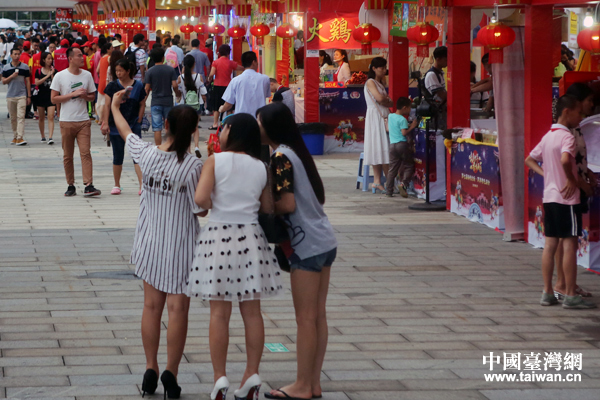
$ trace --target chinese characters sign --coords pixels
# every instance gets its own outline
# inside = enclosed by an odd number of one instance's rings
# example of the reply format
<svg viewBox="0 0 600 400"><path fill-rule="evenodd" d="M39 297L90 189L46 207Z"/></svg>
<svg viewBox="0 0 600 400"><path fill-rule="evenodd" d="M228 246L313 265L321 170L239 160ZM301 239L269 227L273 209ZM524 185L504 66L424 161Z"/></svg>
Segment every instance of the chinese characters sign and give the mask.
<svg viewBox="0 0 600 400"><path fill-rule="evenodd" d="M69 8L57 8L56 11L56 23L58 28L63 29L68 29L71 25L73 21L73 9Z"/></svg>
<svg viewBox="0 0 600 400"><path fill-rule="evenodd" d="M308 12L308 30L307 49L357 49L361 48L361 44L353 39L352 34L353 30L360 25L357 13L312 13Z"/></svg>

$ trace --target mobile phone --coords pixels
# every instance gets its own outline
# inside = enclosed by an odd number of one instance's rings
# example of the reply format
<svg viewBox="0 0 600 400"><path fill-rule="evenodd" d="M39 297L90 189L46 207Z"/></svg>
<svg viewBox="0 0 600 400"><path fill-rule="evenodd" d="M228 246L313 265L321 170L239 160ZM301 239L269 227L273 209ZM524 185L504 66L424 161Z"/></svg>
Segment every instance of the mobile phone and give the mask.
<svg viewBox="0 0 600 400"><path fill-rule="evenodd" d="M128 100L130 96L133 88L132 86L129 86L125 88L125 92L123 96L123 101Z"/></svg>

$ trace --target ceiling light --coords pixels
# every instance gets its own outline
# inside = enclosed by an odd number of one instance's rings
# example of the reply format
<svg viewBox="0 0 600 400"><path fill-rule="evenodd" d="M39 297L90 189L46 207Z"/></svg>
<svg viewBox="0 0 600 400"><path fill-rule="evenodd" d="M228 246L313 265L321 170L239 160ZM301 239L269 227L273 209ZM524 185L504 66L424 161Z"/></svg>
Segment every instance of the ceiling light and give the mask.
<svg viewBox="0 0 600 400"><path fill-rule="evenodd" d="M192 21L194 21L195 18L193 17L195 16L191 16L190 19Z"/></svg>
<svg viewBox="0 0 600 400"><path fill-rule="evenodd" d="M181 16L182 20L186 20L186 16L182 16L182 18Z"/></svg>
<svg viewBox="0 0 600 400"><path fill-rule="evenodd" d="M592 16L591 9L592 8L588 7L587 10L585 18L583 23L585 27L591 27L593 24L594 20Z"/></svg>
<svg viewBox="0 0 600 400"><path fill-rule="evenodd" d="M176 16L173 18L177 21L179 18L180 17Z"/></svg>

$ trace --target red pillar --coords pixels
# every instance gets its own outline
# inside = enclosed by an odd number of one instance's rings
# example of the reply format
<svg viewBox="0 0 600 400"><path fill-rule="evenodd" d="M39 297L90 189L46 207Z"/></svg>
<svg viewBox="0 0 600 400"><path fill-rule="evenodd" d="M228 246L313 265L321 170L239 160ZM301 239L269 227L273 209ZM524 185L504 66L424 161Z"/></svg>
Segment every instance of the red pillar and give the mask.
<svg viewBox="0 0 600 400"><path fill-rule="evenodd" d="M241 59L242 57L242 38L233 38L232 43L233 47L232 52L232 59L241 65L242 63Z"/></svg>
<svg viewBox="0 0 600 400"><path fill-rule="evenodd" d="M305 88L305 122L319 122L320 118L319 101L319 94L320 72L318 53L316 57L314 56L309 57L308 54L307 46L304 46L304 66L305 76L304 80ZM308 35L308 18L304 18L304 43L307 43ZM311 53L315 53L314 49Z"/></svg>
<svg viewBox="0 0 600 400"><path fill-rule="evenodd" d="M447 87L448 94L447 101L447 128L470 127L470 37L471 31L470 27L471 11L470 7L450 7L448 15L448 38L447 42L448 52L448 58ZM446 170L446 176L447 194L451 193L450 178L451 157L447 157ZM449 211L450 208L450 196L447 196L447 202L446 206Z"/></svg>
<svg viewBox="0 0 600 400"><path fill-rule="evenodd" d="M552 122L552 80L554 67L553 62L553 52L548 50L547 46L539 45L545 43L552 43L553 35L553 30L548 27L553 27L553 9L551 5L542 6L526 6L525 37L525 85L524 96L525 110L524 143L525 147L524 155L527 156L548 130ZM528 182L527 177L525 181L525 216L524 221L525 237L528 238ZM528 170L525 166L525 177L528 176Z"/></svg>
<svg viewBox="0 0 600 400"><path fill-rule="evenodd" d="M148 0L148 7L147 11L148 21L148 28L147 26L148 31L156 31L156 20L157 16L156 11L156 0ZM155 41L150 42L149 40L148 50L150 51L155 42Z"/></svg>
<svg viewBox="0 0 600 400"><path fill-rule="evenodd" d="M389 71L389 94L394 104L394 110L395 108L395 103L399 97L408 97L409 93L409 43L408 39L400 37L389 36L389 63L388 67Z"/></svg>
<svg viewBox="0 0 600 400"><path fill-rule="evenodd" d="M95 30L97 30L96 27L97 29L96 25L98 24L98 3L93 3L92 5L91 3L92 11L92 23L94 26Z"/></svg>

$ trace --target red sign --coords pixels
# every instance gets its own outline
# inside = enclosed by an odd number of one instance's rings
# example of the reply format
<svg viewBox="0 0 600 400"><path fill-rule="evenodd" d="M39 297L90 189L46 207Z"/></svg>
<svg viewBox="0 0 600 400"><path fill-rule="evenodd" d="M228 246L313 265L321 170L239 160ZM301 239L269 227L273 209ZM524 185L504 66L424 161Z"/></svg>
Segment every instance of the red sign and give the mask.
<svg viewBox="0 0 600 400"><path fill-rule="evenodd" d="M360 25L357 13L343 13L337 12L327 13L321 12L319 13L307 12L308 24L307 49L360 49L362 44L353 39L352 32ZM375 42L373 47L378 47ZM382 44L381 47L386 47Z"/></svg>

